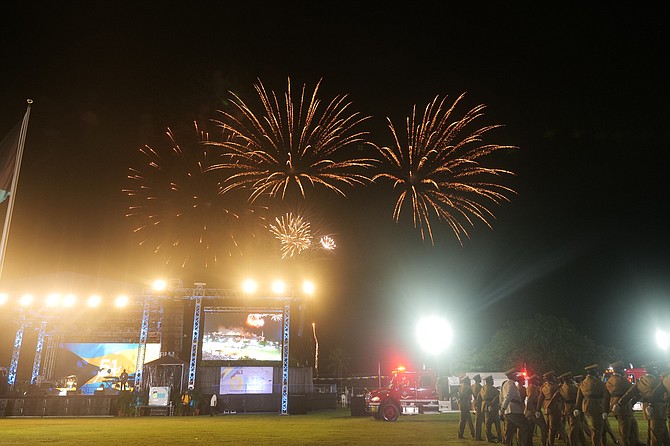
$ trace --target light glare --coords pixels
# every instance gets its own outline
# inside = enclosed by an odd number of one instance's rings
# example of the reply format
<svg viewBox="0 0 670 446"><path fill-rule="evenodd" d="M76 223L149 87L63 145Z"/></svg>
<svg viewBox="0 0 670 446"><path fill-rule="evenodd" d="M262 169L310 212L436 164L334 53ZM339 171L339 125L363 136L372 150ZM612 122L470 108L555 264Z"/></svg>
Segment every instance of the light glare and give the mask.
<svg viewBox="0 0 670 446"><path fill-rule="evenodd" d="M93 295L89 297L87 301L87 305L90 307L97 307L101 303L101 299L100 296L96 295Z"/></svg>
<svg viewBox="0 0 670 446"><path fill-rule="evenodd" d="M30 305L33 301L33 296L30 294L24 294L20 299L19 303L20 303L21 306L26 306Z"/></svg>
<svg viewBox="0 0 670 446"><path fill-rule="evenodd" d="M165 280L161 279L158 279L154 281L152 285L153 290L157 291L161 291L165 290L167 286L167 282Z"/></svg>
<svg viewBox="0 0 670 446"><path fill-rule="evenodd" d="M257 284L254 280L250 279L247 279L243 282L242 287L244 292L249 294L255 292L257 288Z"/></svg>
<svg viewBox="0 0 670 446"><path fill-rule="evenodd" d="M47 296L47 297L45 302L47 307L56 307L59 305L60 299L60 295L56 293L52 293Z"/></svg>
<svg viewBox="0 0 670 446"><path fill-rule="evenodd" d="M309 295L313 295L315 290L315 286L313 282L309 281L304 281L303 284L303 291L304 293Z"/></svg>
<svg viewBox="0 0 670 446"><path fill-rule="evenodd" d="M63 299L63 306L66 307L70 307L74 306L76 299L76 297L72 294L67 294Z"/></svg>
<svg viewBox="0 0 670 446"><path fill-rule="evenodd" d="M286 291L286 286L284 282L280 280L276 280L272 282L272 284L271 288L273 293L278 294L282 294Z"/></svg>
<svg viewBox="0 0 670 446"><path fill-rule="evenodd" d="M128 303L128 297L124 295L119 295L115 300L115 306L119 308L125 307Z"/></svg>
<svg viewBox="0 0 670 446"><path fill-rule="evenodd" d="M662 350L667 351L669 346L670 346L670 337L669 333L663 330L659 329L658 329L656 333L656 338L657 344Z"/></svg>
<svg viewBox="0 0 670 446"><path fill-rule="evenodd" d="M450 325L442 318L435 316L431 316L420 320L417 325L416 334L419 345L427 352L433 354L438 354L448 348L451 343L453 335Z"/></svg>

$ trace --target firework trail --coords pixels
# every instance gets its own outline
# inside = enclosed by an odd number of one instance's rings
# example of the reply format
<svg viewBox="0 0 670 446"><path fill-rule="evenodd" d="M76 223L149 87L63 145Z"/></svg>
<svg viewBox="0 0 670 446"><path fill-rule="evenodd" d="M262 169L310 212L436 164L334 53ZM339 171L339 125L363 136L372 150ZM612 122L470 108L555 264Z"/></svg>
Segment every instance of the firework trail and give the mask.
<svg viewBox="0 0 670 446"><path fill-rule="evenodd" d="M455 108L465 95L461 95L451 106L446 106L446 97L440 100L438 96L425 108L422 117L414 106L411 118L407 119L407 141L402 143L392 121L388 121L395 143L394 147L376 147L382 159L381 170L373 176L373 182L389 181L398 194L393 214L394 221L398 222L402 208L409 206L413 214L414 227L419 229L423 240L428 236L434 245L431 220L447 222L460 242L463 236L468 236L466 226L474 226L476 219L491 227L490 220L495 217L488 206L510 200L506 197L515 191L497 182L505 175L513 175L509 171L482 165L487 156L499 151L515 147L484 143L483 138L488 132L501 126L491 125L469 130L483 114L485 106L479 104L460 118L454 118Z"/></svg>
<svg viewBox="0 0 670 446"><path fill-rule="evenodd" d="M189 264L200 266L208 266L220 260L219 256L225 253L229 256L242 253L237 235L243 234L255 215L243 196L239 201L244 205L237 208L231 196L220 196L220 177L206 170L216 159L207 146L199 144L206 136L196 129L197 140L192 146L184 147L177 143L172 130L166 132L170 145L157 149L145 145L140 150L142 160L138 167L129 168L130 187L123 190L131 200L126 216L135 223L134 231L140 238L140 245L150 246L156 254L162 255L166 263L179 262L183 268Z"/></svg>
<svg viewBox="0 0 670 446"><path fill-rule="evenodd" d="M369 184L369 177L364 174L374 163L373 159L350 157L351 150L368 143L366 139L367 133L357 129L369 118L350 111L351 103L346 101L346 96L339 96L323 107L317 96L320 81L309 96L304 84L298 100L294 99L290 79L282 102L274 91L268 91L260 81L254 86L262 104L262 114L256 114L250 106L231 91L233 112L219 111L222 118L214 121L224 132L235 136L221 141L207 141L211 145L223 148L226 161L213 166L212 169L225 169L231 172L223 186L222 193L241 188L249 191L249 198L252 203L261 196L285 198L294 188L300 197L305 198L307 189L319 186L345 197L342 186L355 186Z"/></svg>

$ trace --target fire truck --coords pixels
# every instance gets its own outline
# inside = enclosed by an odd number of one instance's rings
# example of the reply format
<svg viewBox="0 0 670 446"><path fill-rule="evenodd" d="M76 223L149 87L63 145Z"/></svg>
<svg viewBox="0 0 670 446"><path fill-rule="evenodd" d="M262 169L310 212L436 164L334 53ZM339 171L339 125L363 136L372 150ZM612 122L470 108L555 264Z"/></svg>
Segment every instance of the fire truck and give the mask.
<svg viewBox="0 0 670 446"><path fill-rule="evenodd" d="M394 421L398 419L401 414L408 415L426 413L440 413L440 397L444 390L444 383L439 380L437 375L433 370L408 371L401 367L391 373L391 380L389 386L368 391L365 396L366 409L376 420ZM446 392L448 395L448 384L446 384Z"/></svg>

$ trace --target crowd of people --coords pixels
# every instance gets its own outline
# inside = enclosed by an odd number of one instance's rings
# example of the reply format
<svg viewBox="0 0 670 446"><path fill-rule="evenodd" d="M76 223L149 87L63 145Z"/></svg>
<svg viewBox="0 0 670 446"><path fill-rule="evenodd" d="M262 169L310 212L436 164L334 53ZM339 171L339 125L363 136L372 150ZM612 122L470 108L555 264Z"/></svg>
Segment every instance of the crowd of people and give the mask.
<svg viewBox="0 0 670 446"><path fill-rule="evenodd" d="M624 446L670 446L670 366L658 362L645 365L646 374L633 383L626 376L624 363L619 361L611 365L607 375L597 364L584 367L585 374L576 376L569 372L557 375L555 371L548 371L540 376L536 374L526 380L515 368L504 372L507 378L499 388L494 386L492 376L462 376L458 390L460 417L458 429L458 439L464 439L467 430L473 439L509 445L530 446L534 444L553 446L559 437L568 445L601 446L610 442ZM642 441L637 420L632 407L638 402L642 403L644 418L648 424L647 438ZM609 418L615 418L617 431L610 425Z"/></svg>

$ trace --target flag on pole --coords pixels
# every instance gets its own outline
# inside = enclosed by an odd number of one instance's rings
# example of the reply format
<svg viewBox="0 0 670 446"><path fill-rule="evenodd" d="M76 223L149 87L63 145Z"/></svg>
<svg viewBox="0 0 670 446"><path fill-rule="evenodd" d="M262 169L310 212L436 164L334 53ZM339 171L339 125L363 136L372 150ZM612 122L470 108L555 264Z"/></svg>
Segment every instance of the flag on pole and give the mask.
<svg viewBox="0 0 670 446"><path fill-rule="evenodd" d="M16 192L19 176L24 148L26 135L32 100L28 98L26 112L22 121L4 138L0 144L0 203L9 197L5 216L5 220L2 233L0 240L0 281L2 278L7 244L16 196Z"/></svg>
<svg viewBox="0 0 670 446"><path fill-rule="evenodd" d="M22 121L19 121L12 131L4 138L0 144L0 204L8 197L10 193L16 165L17 154L19 146L19 138L21 133Z"/></svg>

